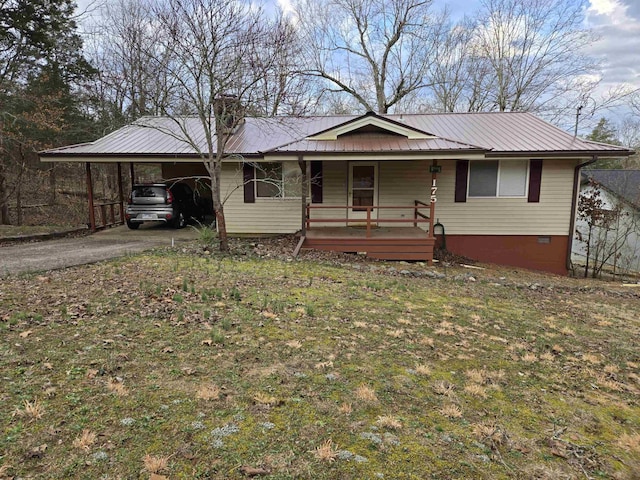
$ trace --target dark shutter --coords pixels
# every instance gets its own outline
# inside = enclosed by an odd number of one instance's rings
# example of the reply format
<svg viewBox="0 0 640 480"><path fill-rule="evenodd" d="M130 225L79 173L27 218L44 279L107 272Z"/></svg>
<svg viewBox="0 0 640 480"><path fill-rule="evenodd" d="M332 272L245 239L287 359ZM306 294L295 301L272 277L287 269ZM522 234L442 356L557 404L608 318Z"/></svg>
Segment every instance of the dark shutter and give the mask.
<svg viewBox="0 0 640 480"><path fill-rule="evenodd" d="M455 195L455 202L466 202L466 197L468 176L469 162L468 160L458 160L456 163Z"/></svg>
<svg viewBox="0 0 640 480"><path fill-rule="evenodd" d="M529 181L528 202L540 202L540 194L543 160L539 159L531 159L530 162L530 176Z"/></svg>
<svg viewBox="0 0 640 480"><path fill-rule="evenodd" d="M322 161L311 161L310 169L311 179L311 203L323 203L323 168Z"/></svg>
<svg viewBox="0 0 640 480"><path fill-rule="evenodd" d="M244 203L255 203L255 168L248 163L243 163L243 183L244 199Z"/></svg>

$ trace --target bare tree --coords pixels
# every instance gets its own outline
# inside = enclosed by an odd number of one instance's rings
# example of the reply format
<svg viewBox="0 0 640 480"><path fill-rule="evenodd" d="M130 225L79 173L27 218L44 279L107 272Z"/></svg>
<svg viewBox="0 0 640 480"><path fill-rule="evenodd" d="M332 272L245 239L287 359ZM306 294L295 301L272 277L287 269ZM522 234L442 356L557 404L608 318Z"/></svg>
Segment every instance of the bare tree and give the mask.
<svg viewBox="0 0 640 480"><path fill-rule="evenodd" d="M637 270L639 263L640 215L636 206L623 198L609 194L602 185L591 179L587 188L582 191L579 197L577 223L575 233L585 259L584 270L584 277L590 275L594 278L600 277L606 267L612 269L613 273L626 272ZM632 191L632 185L627 185L631 178L623 171L618 171L616 177L616 190L623 191Z"/></svg>
<svg viewBox="0 0 640 480"><path fill-rule="evenodd" d="M153 9L161 48L148 52L148 60L155 69L163 70L169 81L175 83L174 104L163 112L170 120L171 127L162 127L156 122L150 122L147 126L161 130L191 148L203 163L210 178L213 208L216 216L221 251L228 251L224 205L221 196L221 182L222 162L226 158L225 149L234 131L242 121L243 105L250 105L261 89L257 88L274 66L273 46L282 39L273 33L273 23L260 9L239 0L169 0ZM184 115L185 111L192 113L190 117Z"/></svg>
<svg viewBox="0 0 640 480"><path fill-rule="evenodd" d="M433 0L301 0L297 5L297 14L306 47L306 72L328 83L330 92L346 94L355 99L365 110L386 113L407 95L431 85L428 72L434 58L441 32L445 24L445 14L435 14L431 7Z"/></svg>
<svg viewBox="0 0 640 480"><path fill-rule="evenodd" d="M169 107L172 101L171 94L175 84L166 74L166 70L163 66L168 60L168 55L159 39L159 27L149 3L139 0L118 0L104 4L93 28L89 50L94 64L99 69L99 79L89 87L97 115L101 116L106 129L111 130L144 115L157 115ZM154 57L154 62L146 61L150 53Z"/></svg>
<svg viewBox="0 0 640 480"><path fill-rule="evenodd" d="M582 50L594 40L593 35L583 26L584 4L580 1L533 0L483 0L474 42L474 63L490 69L492 82L486 84L491 98L491 110L508 111L543 109L546 102L552 102L557 95L565 93L573 87L571 79L594 72L595 64Z"/></svg>

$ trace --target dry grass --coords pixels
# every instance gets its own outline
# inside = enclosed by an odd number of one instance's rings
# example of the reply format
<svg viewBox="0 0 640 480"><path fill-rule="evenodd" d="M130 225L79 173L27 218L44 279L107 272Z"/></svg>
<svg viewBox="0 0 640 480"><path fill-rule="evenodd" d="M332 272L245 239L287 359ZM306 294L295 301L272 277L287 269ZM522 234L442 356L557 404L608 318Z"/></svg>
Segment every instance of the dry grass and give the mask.
<svg viewBox="0 0 640 480"><path fill-rule="evenodd" d="M494 446L499 446L505 444L508 440L508 436L504 430L500 426L489 423L474 424L472 431L475 437L480 441L484 443L489 443Z"/></svg>
<svg viewBox="0 0 640 480"><path fill-rule="evenodd" d="M479 385L484 385L489 379L488 373L485 368L480 370L478 369L471 369L466 371L465 370L465 375L470 381Z"/></svg>
<svg viewBox="0 0 640 480"><path fill-rule="evenodd" d="M331 439L328 439L319 446L314 449L313 452L315 458L323 462L334 462L336 459L339 451Z"/></svg>
<svg viewBox="0 0 640 480"><path fill-rule="evenodd" d="M196 399L207 401L218 400L220 397L221 390L218 386L211 384L206 384L199 387L196 392Z"/></svg>
<svg viewBox="0 0 640 480"><path fill-rule="evenodd" d="M36 398L32 401L24 400L22 408L17 408L14 412L14 416L24 417L28 418L32 420L37 420L42 418L45 412L44 406Z"/></svg>
<svg viewBox="0 0 640 480"><path fill-rule="evenodd" d="M617 374L620 372L620 368L616 365L612 364L606 364L604 368L604 372L608 374Z"/></svg>
<svg viewBox="0 0 640 480"><path fill-rule="evenodd" d="M429 337L423 337L419 340L419 344L421 345L428 346L432 348L434 348L435 344L435 340L433 338Z"/></svg>
<svg viewBox="0 0 640 480"><path fill-rule="evenodd" d="M366 384L361 384L355 391L355 398L360 401L366 403L374 403L378 402L378 398L374 389Z"/></svg>
<svg viewBox="0 0 640 480"><path fill-rule="evenodd" d="M446 396L450 396L454 395L455 385L445 380L436 381L433 385L433 390L436 394Z"/></svg>
<svg viewBox="0 0 640 480"><path fill-rule="evenodd" d="M600 356L594 354L586 353L582 355L582 360L591 364L598 364L602 361L601 360Z"/></svg>
<svg viewBox="0 0 640 480"><path fill-rule="evenodd" d="M556 357L550 352L545 352L540 355L540 360L542 360L546 362L552 362L554 361Z"/></svg>
<svg viewBox="0 0 640 480"><path fill-rule="evenodd" d="M526 363L534 363L538 361L538 356L532 353L526 353L526 354L522 356L521 360Z"/></svg>
<svg viewBox="0 0 640 480"><path fill-rule="evenodd" d="M169 463L171 456L157 456L146 454L143 459L144 470L149 473L154 474L158 474L163 472L168 469Z"/></svg>
<svg viewBox="0 0 640 480"><path fill-rule="evenodd" d="M403 425L401 421L397 417L388 415L384 415L382 416L378 416L376 423L379 427L394 430L398 430L402 429Z"/></svg>
<svg viewBox="0 0 640 480"><path fill-rule="evenodd" d="M340 413L344 414L349 415L352 413L353 409L352 404L347 402L343 402L338 409Z"/></svg>
<svg viewBox="0 0 640 480"><path fill-rule="evenodd" d="M640 434L635 433L633 434L628 434L626 433L619 437L617 444L628 451L634 453L635 455L640 454Z"/></svg>
<svg viewBox="0 0 640 480"><path fill-rule="evenodd" d="M417 373L424 376L430 376L432 371L430 366L422 364L416 364L414 368Z"/></svg>
<svg viewBox="0 0 640 480"><path fill-rule="evenodd" d="M486 399L488 395L487 396L487 392L486 388L481 385L473 383L465 386L464 391L469 394L475 397Z"/></svg>
<svg viewBox="0 0 640 480"><path fill-rule="evenodd" d="M91 447L94 445L97 438L96 434L88 429L84 429L80 435L74 439L73 443L73 447L86 452L90 451Z"/></svg>
<svg viewBox="0 0 640 480"><path fill-rule="evenodd" d="M253 397L253 401L257 404L262 405L273 406L278 404L279 402L277 398L267 393L261 392L257 392Z"/></svg>
<svg viewBox="0 0 640 480"><path fill-rule="evenodd" d="M387 330L386 333L389 336L396 339L400 338L404 336L404 329L395 329L391 330Z"/></svg>
<svg viewBox="0 0 640 480"><path fill-rule="evenodd" d="M300 341L296 340L292 340L285 343L286 346L293 349L299 349L302 347L302 343Z"/></svg>
<svg viewBox="0 0 640 480"><path fill-rule="evenodd" d="M124 385L124 384L119 381L115 379L109 379L106 386L109 391L114 394L118 396L125 397L129 395L129 391Z"/></svg>
<svg viewBox="0 0 640 480"><path fill-rule="evenodd" d="M440 414L446 417L451 418L461 418L463 415L461 408L457 405L453 404L447 404L442 407L438 410Z"/></svg>

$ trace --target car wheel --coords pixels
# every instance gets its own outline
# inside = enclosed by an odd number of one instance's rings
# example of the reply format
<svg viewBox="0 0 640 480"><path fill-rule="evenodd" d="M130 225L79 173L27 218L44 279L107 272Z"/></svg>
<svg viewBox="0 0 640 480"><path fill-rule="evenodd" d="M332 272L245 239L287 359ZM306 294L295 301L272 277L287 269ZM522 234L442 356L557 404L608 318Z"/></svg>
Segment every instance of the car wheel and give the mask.
<svg viewBox="0 0 640 480"><path fill-rule="evenodd" d="M174 225L176 229L180 229L185 227L186 225L186 219L183 213L179 212L176 217Z"/></svg>
<svg viewBox="0 0 640 480"><path fill-rule="evenodd" d="M126 223L128 228L134 230L138 229L140 225L140 223L127 221Z"/></svg>

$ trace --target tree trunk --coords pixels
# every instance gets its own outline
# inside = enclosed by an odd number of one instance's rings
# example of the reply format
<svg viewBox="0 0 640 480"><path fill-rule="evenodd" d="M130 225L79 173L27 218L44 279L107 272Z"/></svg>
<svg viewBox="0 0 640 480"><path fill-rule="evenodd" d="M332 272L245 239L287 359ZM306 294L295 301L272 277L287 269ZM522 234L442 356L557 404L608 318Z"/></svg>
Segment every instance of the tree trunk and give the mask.
<svg viewBox="0 0 640 480"><path fill-rule="evenodd" d="M8 199L6 189L6 178L4 172L4 166L0 163L0 225L9 225L10 221L8 203Z"/></svg>
<svg viewBox="0 0 640 480"><path fill-rule="evenodd" d="M22 206L21 189L22 185L19 181L15 191L16 201L16 224L20 227L23 223L23 211Z"/></svg>
<svg viewBox="0 0 640 480"><path fill-rule="evenodd" d="M226 229L226 223L224 213L224 208L221 199L220 185L221 167L221 159L217 159L215 160L209 160L208 169L211 179L212 200L214 211L216 218L216 222L219 240L219 248L221 252L229 252L228 236Z"/></svg>
<svg viewBox="0 0 640 480"><path fill-rule="evenodd" d="M55 162L49 171L49 205L55 205L56 201L56 173L56 167Z"/></svg>

